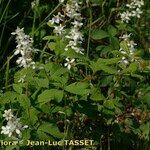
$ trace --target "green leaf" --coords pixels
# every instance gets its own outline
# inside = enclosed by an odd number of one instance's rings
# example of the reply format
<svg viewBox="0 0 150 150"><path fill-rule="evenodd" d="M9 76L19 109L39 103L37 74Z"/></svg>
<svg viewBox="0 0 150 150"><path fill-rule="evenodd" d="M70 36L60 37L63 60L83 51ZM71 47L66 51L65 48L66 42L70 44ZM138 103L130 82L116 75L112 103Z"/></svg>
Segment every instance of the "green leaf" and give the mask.
<svg viewBox="0 0 150 150"><path fill-rule="evenodd" d="M116 28L111 25L109 26L108 27L108 33L111 34L109 35L113 37L118 33Z"/></svg>
<svg viewBox="0 0 150 150"><path fill-rule="evenodd" d="M51 36L46 36L42 39L45 40L54 40L58 39L58 37L56 36L49 35Z"/></svg>
<svg viewBox="0 0 150 150"><path fill-rule="evenodd" d="M67 70L67 69L62 67L62 66L59 65L51 62L50 62L45 65L44 66L44 67L46 71L46 72L50 73L51 77L60 76L68 71Z"/></svg>
<svg viewBox="0 0 150 150"><path fill-rule="evenodd" d="M111 44L113 48L113 49L118 50L119 50L120 46L120 44L118 38L114 37L111 37L110 40Z"/></svg>
<svg viewBox="0 0 150 150"><path fill-rule="evenodd" d="M91 35L91 36L94 40L98 40L103 39L107 37L109 37L109 35L106 31L98 29L97 29L93 31Z"/></svg>
<svg viewBox="0 0 150 150"><path fill-rule="evenodd" d="M149 106L150 104L150 93L145 94L142 98L142 100L143 102L148 104Z"/></svg>
<svg viewBox="0 0 150 150"><path fill-rule="evenodd" d="M34 79L38 87L42 87L47 88L49 87L49 81L46 77L45 79L43 78L44 79L36 77Z"/></svg>
<svg viewBox="0 0 150 150"><path fill-rule="evenodd" d="M39 131L50 134L51 135L54 137L59 138L60 139L64 137L64 134L60 132L57 126L58 125L56 125L52 123L44 123L38 128L38 132Z"/></svg>
<svg viewBox="0 0 150 150"><path fill-rule="evenodd" d="M30 136L30 131L31 130L27 129L23 131L22 132L22 139L26 140L30 139L31 135Z"/></svg>
<svg viewBox="0 0 150 150"><path fill-rule="evenodd" d="M30 101L30 99L24 94L22 94L18 96L17 99L17 100L24 109L26 109L30 108L30 104L31 106Z"/></svg>
<svg viewBox="0 0 150 150"><path fill-rule="evenodd" d="M104 64L106 63L102 63L99 61L96 62L92 61L91 62L90 66L93 71L94 72L101 71L101 70L107 73L112 74L116 74L117 72L117 70L113 67L111 67L107 65Z"/></svg>
<svg viewBox="0 0 150 150"><path fill-rule="evenodd" d="M63 96L63 91L61 90L53 89L49 89L51 90L46 90L39 95L38 98L38 102L43 104L51 101L52 100L57 100L55 101L60 102L62 100Z"/></svg>
<svg viewBox="0 0 150 150"><path fill-rule="evenodd" d="M73 83L69 85L65 88L66 91L74 94L81 95L86 95L90 93L90 89L88 89L89 85L87 82L76 82L74 83Z"/></svg>
<svg viewBox="0 0 150 150"><path fill-rule="evenodd" d="M149 138L150 130L150 123L148 122L146 123L141 125L140 127L141 133L141 137L146 140L149 140L150 136Z"/></svg>
<svg viewBox="0 0 150 150"><path fill-rule="evenodd" d="M110 65L118 63L118 60L119 62L120 58L113 58L105 59L99 58L97 61L97 63L101 64L102 63L106 65Z"/></svg>
<svg viewBox="0 0 150 150"><path fill-rule="evenodd" d="M138 64L136 63L131 63L128 68L126 68L120 72L124 73L133 73L137 71L138 69Z"/></svg>
<svg viewBox="0 0 150 150"><path fill-rule="evenodd" d="M31 123L32 126L35 125L35 124L38 120L38 113L39 113L34 107L30 107L30 108L23 112L23 115L21 119L24 124L30 125Z"/></svg>
<svg viewBox="0 0 150 150"><path fill-rule="evenodd" d="M9 103L12 102L13 103L16 99L18 95L18 93L11 91L6 92L3 96L2 94L2 97L0 97L0 103L3 104Z"/></svg>
<svg viewBox="0 0 150 150"><path fill-rule="evenodd" d="M13 84L13 88L18 94L22 94L23 89L22 88L20 84Z"/></svg>
<svg viewBox="0 0 150 150"><path fill-rule="evenodd" d="M41 141L46 140L46 141L49 140L54 141L55 139L46 133L42 131L38 130L37 131L37 132L39 139L43 140Z"/></svg>
<svg viewBox="0 0 150 150"><path fill-rule="evenodd" d="M51 49L49 50L54 50L56 46L56 43L55 42L51 42L47 44L49 45L47 46Z"/></svg>
<svg viewBox="0 0 150 150"><path fill-rule="evenodd" d="M127 41L121 41L120 44L120 48L128 52L129 50L128 46L127 43L128 45Z"/></svg>
<svg viewBox="0 0 150 150"><path fill-rule="evenodd" d="M92 99L94 101L100 101L105 99L105 98L101 92L100 89L93 87L92 86L90 99Z"/></svg>
<svg viewBox="0 0 150 150"><path fill-rule="evenodd" d="M115 100L106 100L103 105L105 108L106 106L106 108L111 110L115 108L114 101Z"/></svg>

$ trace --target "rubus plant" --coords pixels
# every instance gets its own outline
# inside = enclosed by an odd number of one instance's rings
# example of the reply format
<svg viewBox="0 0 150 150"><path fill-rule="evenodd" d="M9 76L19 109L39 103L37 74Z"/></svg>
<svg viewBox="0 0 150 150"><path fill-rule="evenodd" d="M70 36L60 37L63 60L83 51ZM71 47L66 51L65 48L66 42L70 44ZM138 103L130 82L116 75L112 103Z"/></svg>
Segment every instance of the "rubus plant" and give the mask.
<svg viewBox="0 0 150 150"><path fill-rule="evenodd" d="M42 38L45 45L42 50L34 48L34 38L37 29L35 28L36 24L32 26L31 36L24 33L24 28L17 27L16 31L12 33L16 38L17 45L11 58L15 57L19 66L16 70L14 76L13 81L8 81L9 73L9 64L6 68L7 73L4 90L0 92L0 105L1 133L0 138L3 140L16 140L22 143L17 145L1 146L4 149L75 149L98 149L102 150L105 149L112 150L129 149L148 150L150 126L150 114L149 107L150 92L149 79L150 67L149 58L145 55L149 53L149 47L143 45L148 33L143 31L143 25L147 31L147 22L142 18L147 18L148 11L144 7L148 2L141 0L132 0L128 3L117 1L81 0L59 0L59 4L57 5L56 9L52 11L52 15L47 24L51 32L44 33L47 35ZM47 140L55 141L64 140L80 140L87 139L94 140L93 145L86 146L84 145L76 145L72 144L52 147L46 145L42 147L38 146L34 147L27 146L26 143L29 139L34 141ZM31 5L35 9L40 1L36 1ZM143 39L141 36L141 32L143 32ZM107 6L110 9L106 10Z"/></svg>

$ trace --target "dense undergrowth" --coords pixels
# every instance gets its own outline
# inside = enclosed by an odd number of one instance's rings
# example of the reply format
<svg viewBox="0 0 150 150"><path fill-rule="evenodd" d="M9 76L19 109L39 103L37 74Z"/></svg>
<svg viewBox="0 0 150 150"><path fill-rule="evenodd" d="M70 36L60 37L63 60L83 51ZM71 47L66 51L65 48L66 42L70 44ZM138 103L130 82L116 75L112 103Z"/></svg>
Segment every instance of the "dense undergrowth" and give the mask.
<svg viewBox="0 0 150 150"><path fill-rule="evenodd" d="M149 146L150 118L150 60L150 38L149 33L150 17L149 0L131 0L127 1L123 0L62 0L58 1L46 0L25 1L21 0L1 0L0 3L0 99L0 111L1 129L0 140L5 141L18 141L24 142L16 145L5 146L1 143L1 149L11 150L12 149L55 149L94 150L98 149L103 150L128 150L148 150ZM94 140L93 145L74 145L74 144L59 146L27 146L27 140L39 141L82 140L87 139Z"/></svg>

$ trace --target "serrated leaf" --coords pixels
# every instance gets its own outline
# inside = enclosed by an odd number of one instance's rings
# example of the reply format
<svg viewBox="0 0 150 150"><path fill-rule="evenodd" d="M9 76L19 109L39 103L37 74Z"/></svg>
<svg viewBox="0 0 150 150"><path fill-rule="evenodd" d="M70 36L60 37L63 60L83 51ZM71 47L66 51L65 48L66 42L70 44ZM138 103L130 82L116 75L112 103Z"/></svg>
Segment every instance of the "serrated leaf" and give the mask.
<svg viewBox="0 0 150 150"><path fill-rule="evenodd" d="M30 108L26 110L23 114L22 118L21 118L24 123L28 125L30 124L33 125L37 122L38 118L38 112L34 107L30 107Z"/></svg>
<svg viewBox="0 0 150 150"><path fill-rule="evenodd" d="M114 101L112 100L106 100L103 105L105 107L108 109L114 109L115 108Z"/></svg>
<svg viewBox="0 0 150 150"><path fill-rule="evenodd" d="M118 63L118 60L119 62L120 58L115 58L105 59L99 58L97 61L97 63L101 64L102 63L106 65L110 65Z"/></svg>
<svg viewBox="0 0 150 150"><path fill-rule="evenodd" d="M2 94L2 98L1 96L0 99L1 104L4 104L12 102L13 103L16 99L18 95L18 93L11 91L6 92L3 96Z"/></svg>
<svg viewBox="0 0 150 150"><path fill-rule="evenodd" d="M53 89L49 89L51 90L46 90L39 95L38 98L38 102L43 104L51 101L52 100L57 100L55 101L60 102L62 100L63 96L63 91L61 90Z"/></svg>
<svg viewBox="0 0 150 150"><path fill-rule="evenodd" d="M90 66L93 71L94 72L101 71L101 70L109 74L116 74L117 72L117 70L113 67L111 67L107 65L104 64L106 63L100 63L98 60L97 62L91 61L91 62Z"/></svg>
<svg viewBox="0 0 150 150"><path fill-rule="evenodd" d="M91 94L90 99L92 99L94 101L100 101L105 99L105 98L101 92L100 89L93 87L91 91Z"/></svg>
<svg viewBox="0 0 150 150"><path fill-rule="evenodd" d="M66 91L74 94L81 95L89 94L90 93L90 89L88 89L89 84L86 82L76 82L74 83L73 83L69 85L65 88Z"/></svg>
<svg viewBox="0 0 150 150"><path fill-rule="evenodd" d="M18 94L22 94L23 89L22 88L19 84L13 84L13 88Z"/></svg>
<svg viewBox="0 0 150 150"><path fill-rule="evenodd" d="M133 72L137 71L138 67L138 64L136 63L132 63L129 65L130 66L121 71L123 73L135 73Z"/></svg>
<svg viewBox="0 0 150 150"><path fill-rule="evenodd" d="M47 88L49 87L49 81L46 77L45 79L35 77L34 79L38 87L42 87Z"/></svg>
<svg viewBox="0 0 150 150"><path fill-rule="evenodd" d="M38 129L38 131L39 131L50 134L51 135L54 137L59 138L59 139L63 138L64 134L60 132L58 128L55 124L49 123L45 123L41 125Z"/></svg>
<svg viewBox="0 0 150 150"><path fill-rule="evenodd" d="M24 109L26 109L30 108L31 102L30 104L30 99L24 94L22 94L18 96L17 99L17 100Z"/></svg>

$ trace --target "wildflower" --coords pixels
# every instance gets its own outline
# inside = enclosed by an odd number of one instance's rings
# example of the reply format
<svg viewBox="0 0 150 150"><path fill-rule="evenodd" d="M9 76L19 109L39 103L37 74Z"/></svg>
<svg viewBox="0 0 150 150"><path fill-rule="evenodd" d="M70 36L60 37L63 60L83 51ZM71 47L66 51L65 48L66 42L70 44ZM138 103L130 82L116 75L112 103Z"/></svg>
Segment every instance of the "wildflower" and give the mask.
<svg viewBox="0 0 150 150"><path fill-rule="evenodd" d="M7 126L2 126L2 129L1 134L4 134L9 136L10 138L12 134L12 132L10 132L10 126L6 125Z"/></svg>
<svg viewBox="0 0 150 150"><path fill-rule="evenodd" d="M33 0L35 1L31 2L31 8L33 9L37 6L39 5L39 0Z"/></svg>
<svg viewBox="0 0 150 150"><path fill-rule="evenodd" d="M56 34L61 36L65 31L64 29L64 25L63 27L61 23L59 26L54 26L54 33L56 33Z"/></svg>
<svg viewBox="0 0 150 150"><path fill-rule="evenodd" d="M63 0L59 0L60 3L63 3L65 1Z"/></svg>
<svg viewBox="0 0 150 150"><path fill-rule="evenodd" d="M32 53L33 52L37 51L32 47L33 43L33 39L28 35L27 36L24 32L24 28L21 28L21 30L18 26L16 30L16 31L11 33L12 35L16 35L16 42L18 45L16 47L16 51L15 49L14 55L16 55L20 54L22 56L18 57L18 58L16 62L19 66L19 67L23 67L26 68L30 66L34 67L32 68L36 67L33 65L35 64L31 57Z"/></svg>
<svg viewBox="0 0 150 150"><path fill-rule="evenodd" d="M13 117L12 110L10 108L9 110L5 110L3 116L3 118L4 116L6 120L11 120Z"/></svg>
<svg viewBox="0 0 150 150"><path fill-rule="evenodd" d="M144 5L144 1L142 0L132 0L130 4L126 4L126 8L127 7L130 9L120 14L121 20L123 22L124 22L128 23L131 19L131 17L135 17L140 18L142 13L143 13L141 10L142 5Z"/></svg>
<svg viewBox="0 0 150 150"><path fill-rule="evenodd" d="M120 39L124 39L125 41L129 40L129 39L131 35L131 33L129 34L124 34L124 35L120 37Z"/></svg>
<svg viewBox="0 0 150 150"><path fill-rule="evenodd" d="M130 40L130 37L131 33L129 34L124 34L123 36L119 37L124 40L124 42L125 40L128 48L128 51L121 48L120 50L119 50L122 55L123 53L123 56L121 62L126 65L130 64L128 63L134 61L135 60L133 56L134 56L135 47L137 44L132 40ZM128 55L128 59L127 57Z"/></svg>
<svg viewBox="0 0 150 150"><path fill-rule="evenodd" d="M1 134L9 135L7 136L9 137L13 136L17 136L21 137L21 131L29 127L27 125L23 126L20 122L20 119L13 115L13 113L11 109L8 110L5 110L3 116L7 121L7 122L6 126L2 126Z"/></svg>
<svg viewBox="0 0 150 150"><path fill-rule="evenodd" d="M130 64L129 63L129 62L126 57L122 57L122 63L126 65Z"/></svg>
<svg viewBox="0 0 150 150"><path fill-rule="evenodd" d="M69 71L71 68L71 67L75 61L75 59L71 59L71 60L68 58L65 59L67 62L63 65L68 68Z"/></svg>
<svg viewBox="0 0 150 150"><path fill-rule="evenodd" d="M136 16L134 17L140 18L142 16L140 16L143 12L138 8L135 9L137 10L134 10L131 12L133 17Z"/></svg>
<svg viewBox="0 0 150 150"><path fill-rule="evenodd" d="M73 24L75 28L81 28L83 25L83 23L76 20L73 20L75 21L71 23Z"/></svg>
<svg viewBox="0 0 150 150"><path fill-rule="evenodd" d="M127 24L130 20L130 16L132 16L132 15L129 11L125 11L127 12L122 12L124 13L120 14L121 18L121 20L126 22Z"/></svg>
<svg viewBox="0 0 150 150"><path fill-rule="evenodd" d="M59 11L58 13L55 17L55 14L54 17L50 20L48 21L52 24L55 24L53 23L59 24L62 20L63 22L64 16L65 15L62 15Z"/></svg>
<svg viewBox="0 0 150 150"><path fill-rule="evenodd" d="M132 40L130 41L129 41L127 45L128 45L130 53L133 53L135 51L135 47L137 44Z"/></svg>

